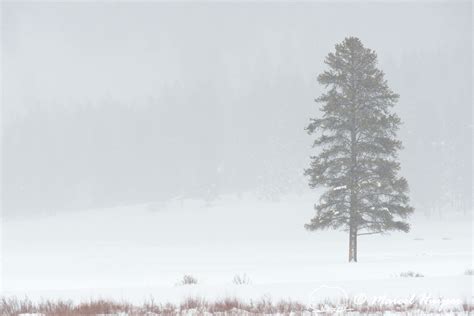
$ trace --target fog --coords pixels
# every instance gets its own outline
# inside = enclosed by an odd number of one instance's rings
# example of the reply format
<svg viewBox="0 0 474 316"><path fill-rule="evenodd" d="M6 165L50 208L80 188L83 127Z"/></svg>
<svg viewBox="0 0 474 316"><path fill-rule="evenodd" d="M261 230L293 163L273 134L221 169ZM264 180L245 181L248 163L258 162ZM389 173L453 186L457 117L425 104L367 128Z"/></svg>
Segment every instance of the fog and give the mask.
<svg viewBox="0 0 474 316"><path fill-rule="evenodd" d="M318 105L313 101L325 89L317 84L316 77L325 68L324 57L347 36L358 36L365 46L375 50L390 87L401 96L395 110L404 121L399 134L405 148L400 154L403 175L408 179L416 212L449 216L450 212L472 210L472 10L470 2L410 2L230 3L57 3L2 3L2 205L5 218L38 216L96 208L164 201L179 198L214 200L223 195L237 195L253 192L263 199L276 200L286 195L308 193L303 171L308 165L312 139L304 130L310 118L318 115Z"/></svg>

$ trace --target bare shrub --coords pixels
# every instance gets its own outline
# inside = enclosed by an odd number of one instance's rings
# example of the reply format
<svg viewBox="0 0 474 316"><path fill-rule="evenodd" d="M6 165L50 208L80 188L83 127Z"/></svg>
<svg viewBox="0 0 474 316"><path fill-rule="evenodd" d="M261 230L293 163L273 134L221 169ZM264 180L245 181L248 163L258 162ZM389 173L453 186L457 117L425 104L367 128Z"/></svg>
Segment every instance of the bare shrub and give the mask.
<svg viewBox="0 0 474 316"><path fill-rule="evenodd" d="M85 302L78 304L73 310L79 314L85 315L104 314L111 314L123 312L129 312L133 310L133 306L125 302L121 302L121 303L113 301L100 299L98 300L90 300L89 302Z"/></svg>
<svg viewBox="0 0 474 316"><path fill-rule="evenodd" d="M470 316L473 312L474 314L474 304L465 299L462 305L463 305L463 311L469 314Z"/></svg>
<svg viewBox="0 0 474 316"><path fill-rule="evenodd" d="M19 299L15 297L8 298L2 297L0 301L0 307L1 315L14 315L32 313L36 313L36 309L33 303L30 299L26 297L22 299Z"/></svg>
<svg viewBox="0 0 474 316"><path fill-rule="evenodd" d="M416 277L414 278L420 277L424 277L424 275L423 274L411 271L408 271L400 273L400 277L409 278Z"/></svg>
<svg viewBox="0 0 474 316"><path fill-rule="evenodd" d="M466 269L464 273L464 275L473 276L474 274L474 269Z"/></svg>
<svg viewBox="0 0 474 316"><path fill-rule="evenodd" d="M69 315L67 314L71 312L70 311L74 310L74 305L72 301L71 300L63 301L58 301L46 300L38 303L38 305L37 309L42 312L48 315Z"/></svg>
<svg viewBox="0 0 474 316"><path fill-rule="evenodd" d="M248 276L245 273L241 275L238 274L234 275L233 279L233 283L237 285L247 285L251 283L251 282Z"/></svg>
<svg viewBox="0 0 474 316"><path fill-rule="evenodd" d="M296 313L301 313L305 311L307 309L305 305L301 303L296 301L286 300L279 300L281 301L277 302L275 307L279 314L285 314Z"/></svg>
<svg viewBox="0 0 474 316"><path fill-rule="evenodd" d="M191 275L184 275L182 279L176 284L179 285L193 285L198 284L198 279Z"/></svg>
<svg viewBox="0 0 474 316"><path fill-rule="evenodd" d="M269 314L276 313L277 311L271 299L271 297L267 296L263 296L260 300L256 301L255 306L255 312Z"/></svg>
<svg viewBox="0 0 474 316"><path fill-rule="evenodd" d="M245 307L243 302L236 298L232 298L228 297L229 298L220 299L215 301L210 307L210 308L209 312L214 313L223 313L228 312L234 310L243 310Z"/></svg>

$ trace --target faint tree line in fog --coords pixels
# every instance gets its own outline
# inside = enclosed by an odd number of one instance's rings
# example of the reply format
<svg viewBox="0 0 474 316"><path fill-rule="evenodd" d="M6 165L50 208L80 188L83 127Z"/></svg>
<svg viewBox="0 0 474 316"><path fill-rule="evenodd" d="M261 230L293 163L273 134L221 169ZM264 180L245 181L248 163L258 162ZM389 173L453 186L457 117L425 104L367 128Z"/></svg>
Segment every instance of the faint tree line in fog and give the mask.
<svg viewBox="0 0 474 316"><path fill-rule="evenodd" d="M306 166L310 147L301 131L312 105L311 98L316 93L306 86L304 80L296 74L281 76L272 82L264 80L252 82L253 89L229 102L224 98L215 96L215 91L222 91L222 87L211 84L201 84L192 91L184 91L185 87L168 87L160 96L133 104L115 99L101 99L90 103L84 102L53 104L43 101L26 103L24 114L14 118L3 112L2 162L3 166L2 187L4 212L8 215L10 211L34 209L57 210L106 206L155 200L164 200L177 196L212 199L222 194L257 191L261 197L275 199L288 192L301 192L306 186L301 170ZM448 205L451 210L470 210L472 202L471 182L472 164L472 136L471 107L468 90L454 91L453 83L464 76L460 65L450 63L451 56L441 52L437 54L405 54L389 68L390 81L401 95L400 108L406 127L399 132L406 148L400 153L405 174L411 186L413 204L421 212L432 210L445 212Z"/></svg>
<svg viewBox="0 0 474 316"><path fill-rule="evenodd" d="M207 121L197 113L176 111L175 105L164 106L151 99L149 104L141 106L131 106L109 100L97 106L91 105L56 107L52 110L46 107L35 107L5 129L3 142L4 150L3 162L4 170L3 185L5 209L8 215L9 210L48 209L58 210L96 207L170 199L179 196L186 198L213 200L222 194L257 191L260 197L273 199L289 192L301 191L304 186L301 173L301 159L297 155L297 144L282 136L273 133L256 135L255 131L245 130L245 117L240 118L240 126L232 125L226 126L218 115Z"/></svg>

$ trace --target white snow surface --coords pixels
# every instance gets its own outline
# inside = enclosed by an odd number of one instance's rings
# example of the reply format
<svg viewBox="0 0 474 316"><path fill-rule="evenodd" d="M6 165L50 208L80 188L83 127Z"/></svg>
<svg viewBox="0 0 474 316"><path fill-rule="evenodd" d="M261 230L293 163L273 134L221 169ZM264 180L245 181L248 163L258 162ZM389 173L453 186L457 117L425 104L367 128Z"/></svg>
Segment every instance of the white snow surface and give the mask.
<svg viewBox="0 0 474 316"><path fill-rule="evenodd" d="M439 215L427 218L420 209L411 219L412 229L410 233L393 233L389 235L360 236L359 241L359 263L347 263L348 235L344 232L331 231L309 232L302 227L314 215L313 204L317 199L314 195L289 196L277 202L263 201L248 195L238 198L230 196L222 197L211 203L194 200L178 200L162 205L139 205L73 212L61 212L54 216L4 220L2 230L3 295L28 295L31 299L58 298L80 300L95 298L111 298L141 303L153 296L157 302L178 302L189 296L197 296L213 299L234 296L244 299L257 299L265 297L275 300L288 298L306 303L312 300L362 295L369 297L405 298L412 295L440 297L473 301L473 277L463 273L473 267L472 254L472 214L459 214L448 219ZM176 285L185 273L198 278L198 285L180 286ZM236 285L231 282L236 274L248 276L252 284ZM413 278L401 278L400 273L408 271L420 273L425 277Z"/></svg>

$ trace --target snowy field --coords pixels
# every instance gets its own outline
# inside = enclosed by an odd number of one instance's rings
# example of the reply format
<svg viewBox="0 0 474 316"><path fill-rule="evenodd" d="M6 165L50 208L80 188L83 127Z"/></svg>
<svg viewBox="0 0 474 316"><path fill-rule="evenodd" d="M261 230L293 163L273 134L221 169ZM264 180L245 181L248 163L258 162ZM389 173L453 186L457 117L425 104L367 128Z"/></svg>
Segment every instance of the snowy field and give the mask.
<svg viewBox="0 0 474 316"><path fill-rule="evenodd" d="M313 214L312 207L314 196L308 195L288 197L277 202L263 201L249 196L237 197L223 197L211 203L189 200L178 200L165 204L153 204L112 208L60 214L56 216L4 220L2 230L3 295L27 296L34 300L43 298L83 300L93 298L125 299L132 302L141 303L153 296L159 302L178 302L189 296L197 296L213 299L232 296L247 299L269 298L275 300L289 298L307 304L313 300L352 297L403 299L412 295L458 299L472 302L474 277L465 275L465 270L473 268L472 253L472 220L470 216L460 214L448 222L440 215L425 217L420 210L412 219L412 232L382 236L361 236L359 240L359 263L347 264L347 233L331 231L308 232L302 227ZM177 283L186 273L198 279L198 285L178 286ZM235 285L232 281L236 274L246 274L251 282L245 285ZM409 271L420 273L424 277L400 277L400 273Z"/></svg>

